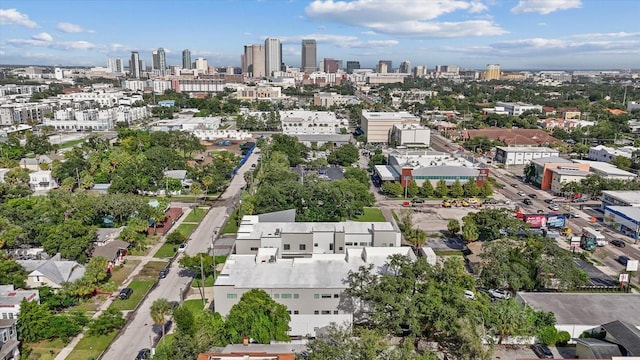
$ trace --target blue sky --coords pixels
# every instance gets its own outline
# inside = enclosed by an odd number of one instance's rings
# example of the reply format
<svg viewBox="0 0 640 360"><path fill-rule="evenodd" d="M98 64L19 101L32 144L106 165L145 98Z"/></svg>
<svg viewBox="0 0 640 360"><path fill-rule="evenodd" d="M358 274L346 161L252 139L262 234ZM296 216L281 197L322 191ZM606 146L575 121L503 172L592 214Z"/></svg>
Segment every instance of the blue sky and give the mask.
<svg viewBox="0 0 640 360"><path fill-rule="evenodd" d="M108 57L122 57L126 63L132 50L139 50L141 58L150 64L152 50L161 47L166 48L168 65L180 65L182 49L189 48L193 59L200 56L207 58L210 66L239 66L243 45L263 42L267 36L282 39L284 63L300 66L300 40L314 37L318 43L318 62L324 57L360 61L363 67L371 67L382 59L392 60L395 69L404 60L433 68L438 64L454 64L473 69L482 69L488 63L500 63L503 69L573 69L640 68L640 1L634 0L320 0L311 1L291 0L175 0L113 0L71 1L39 0L21 1L3 0L0 4L0 64L82 65L105 66Z"/></svg>

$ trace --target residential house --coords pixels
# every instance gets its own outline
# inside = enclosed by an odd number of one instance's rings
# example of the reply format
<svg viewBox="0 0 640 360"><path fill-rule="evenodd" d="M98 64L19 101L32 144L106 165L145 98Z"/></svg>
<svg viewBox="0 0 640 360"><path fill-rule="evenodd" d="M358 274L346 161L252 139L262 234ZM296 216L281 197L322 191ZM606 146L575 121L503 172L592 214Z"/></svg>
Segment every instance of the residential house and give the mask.
<svg viewBox="0 0 640 360"><path fill-rule="evenodd" d="M19 345L20 343L17 338L16 319L0 319L0 360L14 360L20 359Z"/></svg>
<svg viewBox="0 0 640 360"><path fill-rule="evenodd" d="M58 289L62 288L63 284L73 282L81 278L85 272L85 267L74 261L68 261L62 260L59 253L49 259L45 260L17 260L16 262L25 268L28 273L26 283L27 287L32 288L36 288L42 286L48 286L54 289Z"/></svg>
<svg viewBox="0 0 640 360"><path fill-rule="evenodd" d="M602 145L598 145L590 148L589 150L588 157L591 160L610 163L614 159L619 156L625 157L631 159L635 151L640 151L640 148L631 146L626 146L618 148L613 148Z"/></svg>
<svg viewBox="0 0 640 360"><path fill-rule="evenodd" d="M30 301L35 301L39 303L40 299L38 290L34 290L14 289L14 285L0 285L0 314L2 319L15 319L18 317L20 310L20 305L23 299Z"/></svg>
<svg viewBox="0 0 640 360"><path fill-rule="evenodd" d="M283 360L294 360L296 354L301 354L307 350L307 346L302 344L286 343L260 344L249 343L249 339L245 337L242 344L231 344L226 346L222 351L215 353L203 353L199 354L197 360Z"/></svg>
<svg viewBox="0 0 640 360"><path fill-rule="evenodd" d="M99 256L105 257L109 261L108 268L110 270L114 267L121 264L128 252L128 249L130 244L121 240L117 240L117 237L123 228L117 229L99 229L97 235L97 240L91 255L92 257Z"/></svg>
<svg viewBox="0 0 640 360"><path fill-rule="evenodd" d="M49 170L39 170L41 171L36 171L29 174L30 179L29 184L30 188L34 191L48 191L59 187L56 179L52 176L52 172Z"/></svg>
<svg viewBox="0 0 640 360"><path fill-rule="evenodd" d="M566 120L571 119L580 119L581 113L577 108L571 107L564 107L566 108L561 108L557 109L557 113L560 114L561 118Z"/></svg>
<svg viewBox="0 0 640 360"><path fill-rule="evenodd" d="M51 168L53 161L49 156L45 155L41 155L34 158L22 158L19 162L20 167L27 169L31 171L38 171L45 167Z"/></svg>
<svg viewBox="0 0 640 360"><path fill-rule="evenodd" d="M616 320L605 324L591 332L604 332L605 336L604 339L577 339L576 350L577 357L582 358L610 358L614 356L636 357L640 355L640 330L635 326L625 321Z"/></svg>
<svg viewBox="0 0 640 360"><path fill-rule="evenodd" d="M168 179L175 179L180 180L183 187L187 190L189 189L192 183L192 179L187 179L187 170L168 170L164 172L164 177Z"/></svg>

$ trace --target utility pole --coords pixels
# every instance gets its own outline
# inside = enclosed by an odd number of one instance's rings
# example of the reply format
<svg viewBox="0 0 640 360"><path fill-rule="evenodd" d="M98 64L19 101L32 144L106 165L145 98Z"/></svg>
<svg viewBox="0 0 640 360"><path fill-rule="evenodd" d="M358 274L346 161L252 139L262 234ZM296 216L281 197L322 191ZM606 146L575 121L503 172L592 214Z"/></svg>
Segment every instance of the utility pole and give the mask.
<svg viewBox="0 0 640 360"><path fill-rule="evenodd" d="M203 306L206 306L206 302L204 294L204 280L205 282L203 267L203 258L201 253L200 255L200 263L201 279L199 289L203 303Z"/></svg>

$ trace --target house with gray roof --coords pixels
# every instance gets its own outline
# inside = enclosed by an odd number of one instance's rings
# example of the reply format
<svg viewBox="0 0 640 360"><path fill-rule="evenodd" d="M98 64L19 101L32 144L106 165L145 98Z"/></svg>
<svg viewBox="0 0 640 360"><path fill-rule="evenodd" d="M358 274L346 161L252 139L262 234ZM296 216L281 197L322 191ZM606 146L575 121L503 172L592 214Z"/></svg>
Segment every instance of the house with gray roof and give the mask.
<svg viewBox="0 0 640 360"><path fill-rule="evenodd" d="M7 360L16 359L20 359L19 345L20 343L17 338L16 319L0 319L0 359Z"/></svg>
<svg viewBox="0 0 640 360"><path fill-rule="evenodd" d="M20 312L20 306L23 299L30 302L33 301L40 303L39 292L37 289L31 290L15 289L13 285L0 285L0 319L16 319Z"/></svg>
<svg viewBox="0 0 640 360"><path fill-rule="evenodd" d="M32 288L36 288L42 286L48 286L54 289L58 289L62 288L63 284L73 282L81 278L85 272L85 267L75 261L62 260L59 253L49 259L45 260L16 260L28 273L26 283L27 287Z"/></svg>

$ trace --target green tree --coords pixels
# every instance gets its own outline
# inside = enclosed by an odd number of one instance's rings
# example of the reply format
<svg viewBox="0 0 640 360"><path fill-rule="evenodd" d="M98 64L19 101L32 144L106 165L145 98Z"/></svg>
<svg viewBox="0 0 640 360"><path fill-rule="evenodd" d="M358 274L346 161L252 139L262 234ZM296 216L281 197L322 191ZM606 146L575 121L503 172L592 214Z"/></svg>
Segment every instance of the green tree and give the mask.
<svg viewBox="0 0 640 360"><path fill-rule="evenodd" d="M115 308L110 307L101 314L93 321L89 325L89 334L96 336L102 335L106 335L115 330L122 328L126 322L123 316L121 311Z"/></svg>
<svg viewBox="0 0 640 360"><path fill-rule="evenodd" d="M225 327L228 336L228 340L232 343L240 343L245 335L253 339L258 343L267 344L272 340L285 341L289 339L288 333L290 317L285 306L274 301L264 290L252 289L242 295L241 300L232 307L225 321Z"/></svg>
<svg viewBox="0 0 640 360"><path fill-rule="evenodd" d="M27 277L27 273L24 268L11 258L0 257L0 284L10 284L14 286L14 288L25 288L25 282Z"/></svg>
<svg viewBox="0 0 640 360"><path fill-rule="evenodd" d="M407 190L406 188L407 197L412 198L418 195L420 190L420 189L416 183L416 182L412 180L407 183Z"/></svg>
<svg viewBox="0 0 640 360"><path fill-rule="evenodd" d="M503 339L507 336L528 334L533 332L532 325L529 321L530 313L529 309L513 299L509 299L496 302L489 316L486 320L488 325L498 337L498 344L502 344Z"/></svg>
<svg viewBox="0 0 640 360"><path fill-rule="evenodd" d="M464 191L464 195L468 197L475 197L479 195L481 191L481 190L477 185L475 181L474 181L469 180L463 187Z"/></svg>
<svg viewBox="0 0 640 360"><path fill-rule="evenodd" d="M359 158L359 152L356 146L350 143L338 147L340 148L335 149L328 155L327 160L329 164L333 164L343 166L349 166L357 162Z"/></svg>
<svg viewBox="0 0 640 360"><path fill-rule="evenodd" d="M20 305L20 315L17 322L17 330L19 339L27 343L33 343L44 339L46 331L49 327L49 322L52 315L46 305L40 305L36 302L23 299Z"/></svg>
<svg viewBox="0 0 640 360"><path fill-rule="evenodd" d="M369 186L370 185L369 176L366 171L367 170L357 168L349 167L345 169L344 173L344 177L348 179L354 179L363 184L367 186Z"/></svg>
<svg viewBox="0 0 640 360"><path fill-rule="evenodd" d="M425 197L432 197L434 194L434 190L433 186L429 180L425 180L421 187L419 192L420 196Z"/></svg>
<svg viewBox="0 0 640 360"><path fill-rule="evenodd" d="M632 160L629 158L622 156L616 156L610 163L621 169L626 170L630 169L632 165Z"/></svg>
<svg viewBox="0 0 640 360"><path fill-rule="evenodd" d="M164 342L165 333L165 329L167 320L167 316L170 316L173 312L173 306L166 298L160 298L155 300L152 304L150 308L150 314L153 321L157 324L161 326L162 337Z"/></svg>
<svg viewBox="0 0 640 360"><path fill-rule="evenodd" d="M166 242L170 244L177 245L184 243L187 239L187 237L182 233L178 231L173 231L167 235L166 238Z"/></svg>
<svg viewBox="0 0 640 360"><path fill-rule="evenodd" d="M464 190L460 181L458 180L456 180L449 190L450 195L453 197L460 197L464 195Z"/></svg>
<svg viewBox="0 0 640 360"><path fill-rule="evenodd" d="M393 181L386 181L381 185L381 190L385 195L390 196L400 196L404 193L404 189L400 183Z"/></svg>
<svg viewBox="0 0 640 360"><path fill-rule="evenodd" d="M449 192L449 190L444 180L439 180L436 185L436 187L434 193L436 197L442 198L447 196Z"/></svg>
<svg viewBox="0 0 640 360"><path fill-rule="evenodd" d="M490 181L484 181L480 189L479 195L483 197L489 197L493 195L493 186Z"/></svg>
<svg viewBox="0 0 640 360"><path fill-rule="evenodd" d="M191 336L195 335L197 329L196 326L196 320L194 315L186 306L180 306L175 308L173 314L173 319L176 323L177 331Z"/></svg>
<svg viewBox="0 0 640 360"><path fill-rule="evenodd" d="M453 235L457 234L460 230L460 224L458 220L456 219L452 219L448 222L447 227L448 231Z"/></svg>
<svg viewBox="0 0 640 360"><path fill-rule="evenodd" d="M465 222L462 231L462 236L464 240L468 242L473 242L479 239L479 233L475 223L471 222Z"/></svg>

